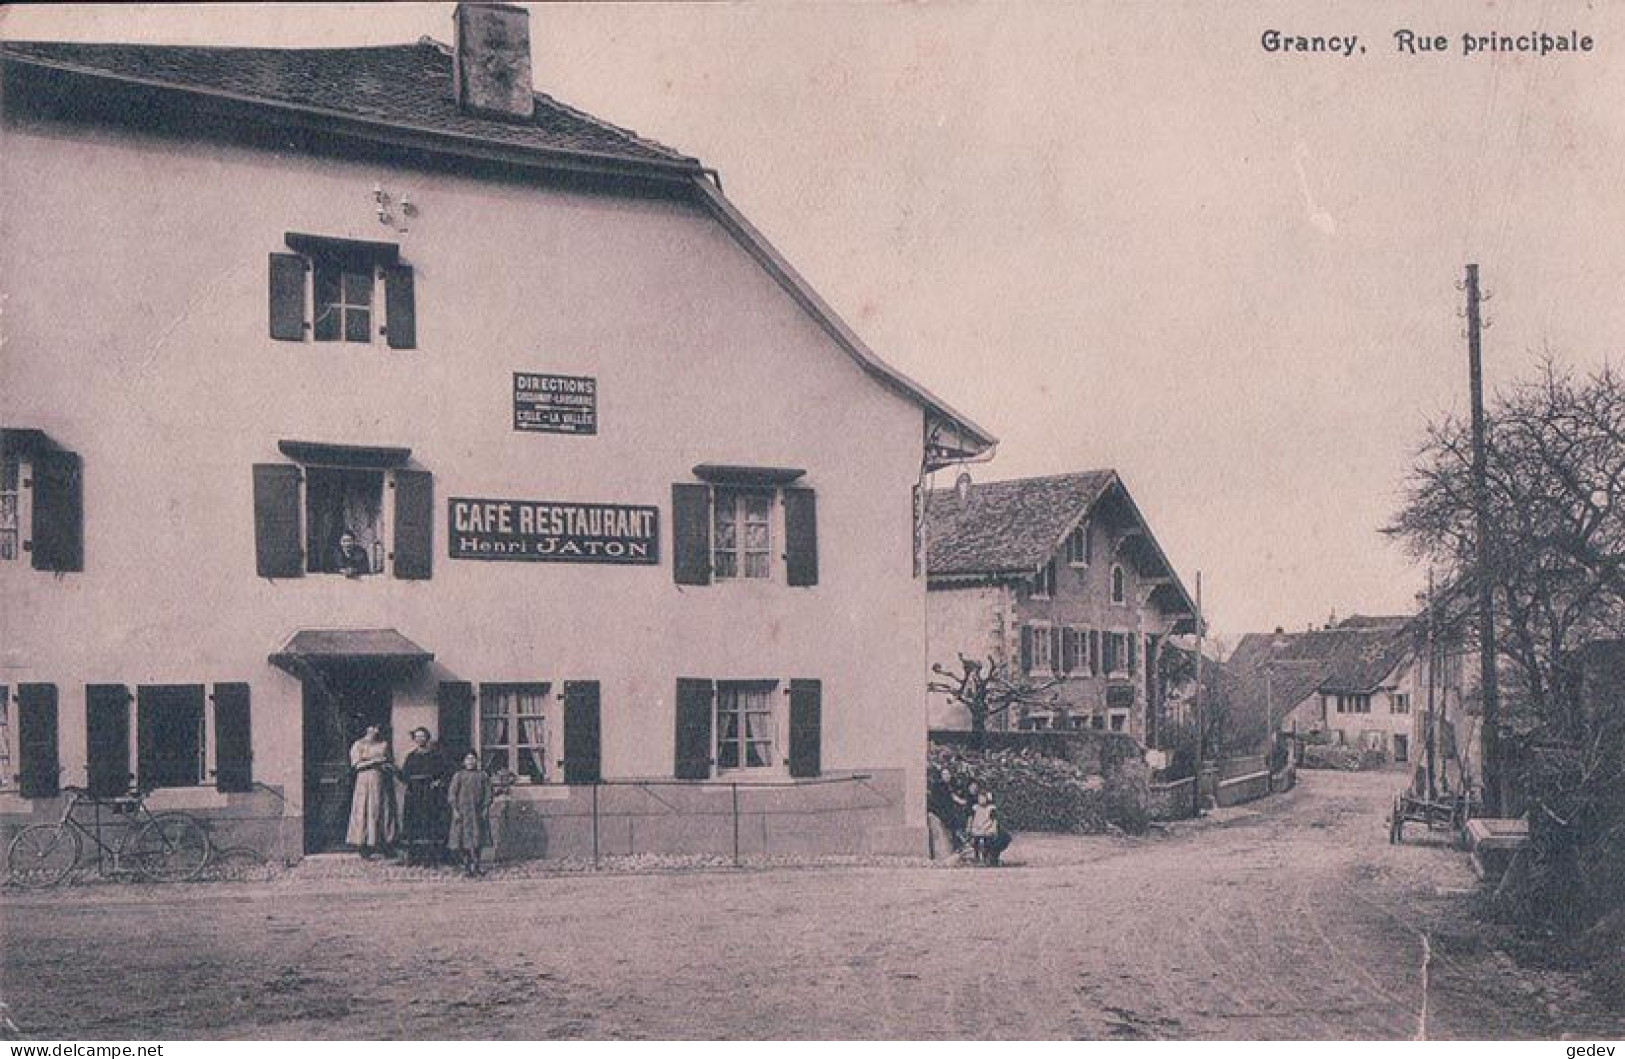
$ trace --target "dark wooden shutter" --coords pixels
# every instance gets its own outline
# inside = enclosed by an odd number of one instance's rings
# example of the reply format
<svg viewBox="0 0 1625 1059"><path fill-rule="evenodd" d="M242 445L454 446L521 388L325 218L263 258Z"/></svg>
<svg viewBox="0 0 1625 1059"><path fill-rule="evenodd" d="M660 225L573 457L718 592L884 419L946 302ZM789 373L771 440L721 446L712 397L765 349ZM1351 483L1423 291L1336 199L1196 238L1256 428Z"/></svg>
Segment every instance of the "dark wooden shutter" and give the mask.
<svg viewBox="0 0 1625 1059"><path fill-rule="evenodd" d="M708 779L711 774L712 752L712 717L715 686L711 680L678 677L675 710L675 753L674 774L677 779Z"/></svg>
<svg viewBox="0 0 1625 1059"><path fill-rule="evenodd" d="M818 565L816 495L811 488L785 488L784 495L786 530L786 580L788 585L795 587L815 586L818 582Z"/></svg>
<svg viewBox="0 0 1625 1059"><path fill-rule="evenodd" d="M790 682L790 726L789 771L791 776L797 778L817 777L821 771L821 681L809 679L795 679Z"/></svg>
<svg viewBox="0 0 1625 1059"><path fill-rule="evenodd" d="M55 684L21 684L17 690L17 733L19 756L19 792L25 798L52 798L60 792L60 770L58 740L58 690Z"/></svg>
<svg viewBox="0 0 1625 1059"><path fill-rule="evenodd" d="M1070 627L1062 627L1062 648L1060 656L1060 668L1063 673L1070 673L1077 668L1078 659L1077 642L1077 631Z"/></svg>
<svg viewBox="0 0 1625 1059"><path fill-rule="evenodd" d="M708 485L676 483L672 485L673 525L673 574L675 583L687 585L708 585L711 579L710 490Z"/></svg>
<svg viewBox="0 0 1625 1059"><path fill-rule="evenodd" d="M223 792L247 792L252 790L252 744L250 714L250 687L248 683L235 682L215 684L213 693L215 724L216 787Z"/></svg>
<svg viewBox="0 0 1625 1059"><path fill-rule="evenodd" d="M413 270L407 264L383 267L386 319L385 330L389 347L396 349L415 349L415 299Z"/></svg>
<svg viewBox="0 0 1625 1059"><path fill-rule="evenodd" d="M305 299L305 285L306 263L300 255L273 253L269 257L269 321L270 337L277 340L303 341L306 316Z"/></svg>
<svg viewBox="0 0 1625 1059"><path fill-rule="evenodd" d="M1033 646L1032 642L1033 630L1031 626L1023 625L1019 627L1020 649L1020 665L1023 673L1030 673L1033 667Z"/></svg>
<svg viewBox="0 0 1625 1059"><path fill-rule="evenodd" d="M303 560L300 508L300 469L288 464L257 464L253 466L256 563L258 576L270 578L297 577L302 574Z"/></svg>
<svg viewBox="0 0 1625 1059"><path fill-rule="evenodd" d="M1139 639L1138 634L1130 632L1125 638L1127 642L1127 668L1130 674L1138 673Z"/></svg>
<svg viewBox="0 0 1625 1059"><path fill-rule="evenodd" d="M1102 642L1100 630L1092 628L1089 632L1091 669L1092 675L1102 675L1105 671Z"/></svg>
<svg viewBox="0 0 1625 1059"><path fill-rule="evenodd" d="M83 510L81 461L76 453L51 449L38 451L33 457L32 565L35 569L55 571L83 571Z"/></svg>
<svg viewBox="0 0 1625 1059"><path fill-rule="evenodd" d="M86 685L87 758L88 789L99 798L124 794L130 789L131 779L129 750L130 714L129 707L131 696L126 686L119 684Z"/></svg>
<svg viewBox="0 0 1625 1059"><path fill-rule="evenodd" d="M1050 669L1055 670L1062 670L1063 640L1063 628L1059 626L1052 626L1047 630L1050 641Z"/></svg>
<svg viewBox="0 0 1625 1059"><path fill-rule="evenodd" d="M137 710L137 781L143 789L195 786L201 781L205 687L201 685L155 685L138 687Z"/></svg>
<svg viewBox="0 0 1625 1059"><path fill-rule="evenodd" d="M601 778L601 719L600 686L599 681L567 681L564 685L564 779L567 784L596 784Z"/></svg>
<svg viewBox="0 0 1625 1059"><path fill-rule="evenodd" d="M474 691L472 683L460 681L442 681L438 687L437 700L438 710L439 744L448 761L455 767L461 767L462 759L473 747Z"/></svg>
<svg viewBox="0 0 1625 1059"><path fill-rule="evenodd" d="M432 474L424 471L398 470L395 474L394 543L393 575L398 579L429 580L432 571L433 521L433 495Z"/></svg>

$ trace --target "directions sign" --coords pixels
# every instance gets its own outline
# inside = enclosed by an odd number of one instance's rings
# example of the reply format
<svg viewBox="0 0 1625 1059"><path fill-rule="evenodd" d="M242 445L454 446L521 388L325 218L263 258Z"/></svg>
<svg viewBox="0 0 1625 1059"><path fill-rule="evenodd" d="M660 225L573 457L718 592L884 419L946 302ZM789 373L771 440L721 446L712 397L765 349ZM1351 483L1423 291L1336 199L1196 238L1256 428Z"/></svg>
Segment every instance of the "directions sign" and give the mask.
<svg viewBox="0 0 1625 1059"><path fill-rule="evenodd" d="M448 501L450 558L457 559L539 561L636 565L658 565L658 511L657 507L536 501L452 498Z"/></svg>
<svg viewBox="0 0 1625 1059"><path fill-rule="evenodd" d="M592 378L515 372L513 376L513 425L515 430L537 432L592 435L597 434L596 393L596 380Z"/></svg>

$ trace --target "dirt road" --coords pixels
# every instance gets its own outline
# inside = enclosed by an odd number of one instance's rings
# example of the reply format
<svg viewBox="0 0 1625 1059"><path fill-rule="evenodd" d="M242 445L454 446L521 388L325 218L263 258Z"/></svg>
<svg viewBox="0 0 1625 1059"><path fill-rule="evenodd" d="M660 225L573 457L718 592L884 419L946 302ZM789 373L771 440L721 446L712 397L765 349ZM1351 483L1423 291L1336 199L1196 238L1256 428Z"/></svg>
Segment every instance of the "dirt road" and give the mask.
<svg viewBox="0 0 1625 1059"><path fill-rule="evenodd" d="M158 887L88 886L42 896L5 893L0 992L29 1037L88 1038L1206 1038L1621 1037L1625 1014L1607 1010L1571 976L1518 969L1462 916L1472 878L1463 857L1439 845L1388 846L1382 821L1395 776L1311 773L1296 792L1224 814L1225 820L1146 839L1023 837L1003 869L885 867L397 882L368 887L356 879Z"/></svg>

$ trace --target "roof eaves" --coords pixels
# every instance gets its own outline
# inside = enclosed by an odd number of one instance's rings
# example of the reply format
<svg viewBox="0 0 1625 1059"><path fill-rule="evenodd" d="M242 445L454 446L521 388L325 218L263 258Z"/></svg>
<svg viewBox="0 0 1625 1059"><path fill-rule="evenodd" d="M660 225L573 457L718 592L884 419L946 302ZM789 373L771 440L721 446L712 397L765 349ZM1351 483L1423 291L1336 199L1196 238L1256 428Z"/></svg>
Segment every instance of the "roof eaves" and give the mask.
<svg viewBox="0 0 1625 1059"><path fill-rule="evenodd" d="M0 60L64 72L98 80L199 97L262 110L295 119L298 124L344 126L339 131L395 146L407 146L482 160L532 164L544 168L599 172L608 175L638 175L685 182L705 170L697 159L662 159L577 149L503 143L451 131L397 121L377 119L333 109L266 98L246 93L193 85L180 85L159 79L114 72L70 62L8 51L0 42Z"/></svg>

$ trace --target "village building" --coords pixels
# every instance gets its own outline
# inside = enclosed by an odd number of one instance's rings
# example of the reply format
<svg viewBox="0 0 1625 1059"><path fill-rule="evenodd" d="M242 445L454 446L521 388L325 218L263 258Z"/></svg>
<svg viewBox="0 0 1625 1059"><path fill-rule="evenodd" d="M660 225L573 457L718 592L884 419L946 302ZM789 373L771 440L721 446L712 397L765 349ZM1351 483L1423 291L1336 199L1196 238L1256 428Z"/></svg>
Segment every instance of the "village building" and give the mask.
<svg viewBox="0 0 1625 1059"><path fill-rule="evenodd" d="M1125 733L1147 746L1155 743L1163 699L1158 660L1169 636L1195 632L1195 605L1116 471L1106 469L1061 475L979 483L962 476L954 488L930 491L926 501L928 667L958 665L958 657L1004 665L1019 680L1034 686L1053 685L1040 696L1048 702L1027 705L990 719L992 728L1085 728ZM964 708L944 695L932 696L931 728L964 729L971 724Z"/></svg>
<svg viewBox="0 0 1625 1059"><path fill-rule="evenodd" d="M1355 616L1307 631L1246 634L1226 661L1225 669L1233 680L1234 707L1266 717L1269 729L1383 754L1391 763L1419 762L1428 732L1428 654L1424 622L1412 616L1395 616ZM1460 650L1438 650L1432 699L1445 724L1435 729L1436 749L1449 758L1471 724L1465 698L1470 668Z"/></svg>
<svg viewBox="0 0 1625 1059"><path fill-rule="evenodd" d="M317 50L5 42L0 271L4 284L0 538L0 826L55 817L64 786L152 789L153 808L185 808L208 820L217 841L288 858L343 848L351 741L370 723L388 728L398 757L421 724L454 756L471 749L506 788L494 819L499 856L645 852L924 850L924 600L909 493L923 474L990 451L994 438L879 360L724 197L715 174L697 160L533 91L529 15L522 7L463 4L455 11L455 42Z"/></svg>

